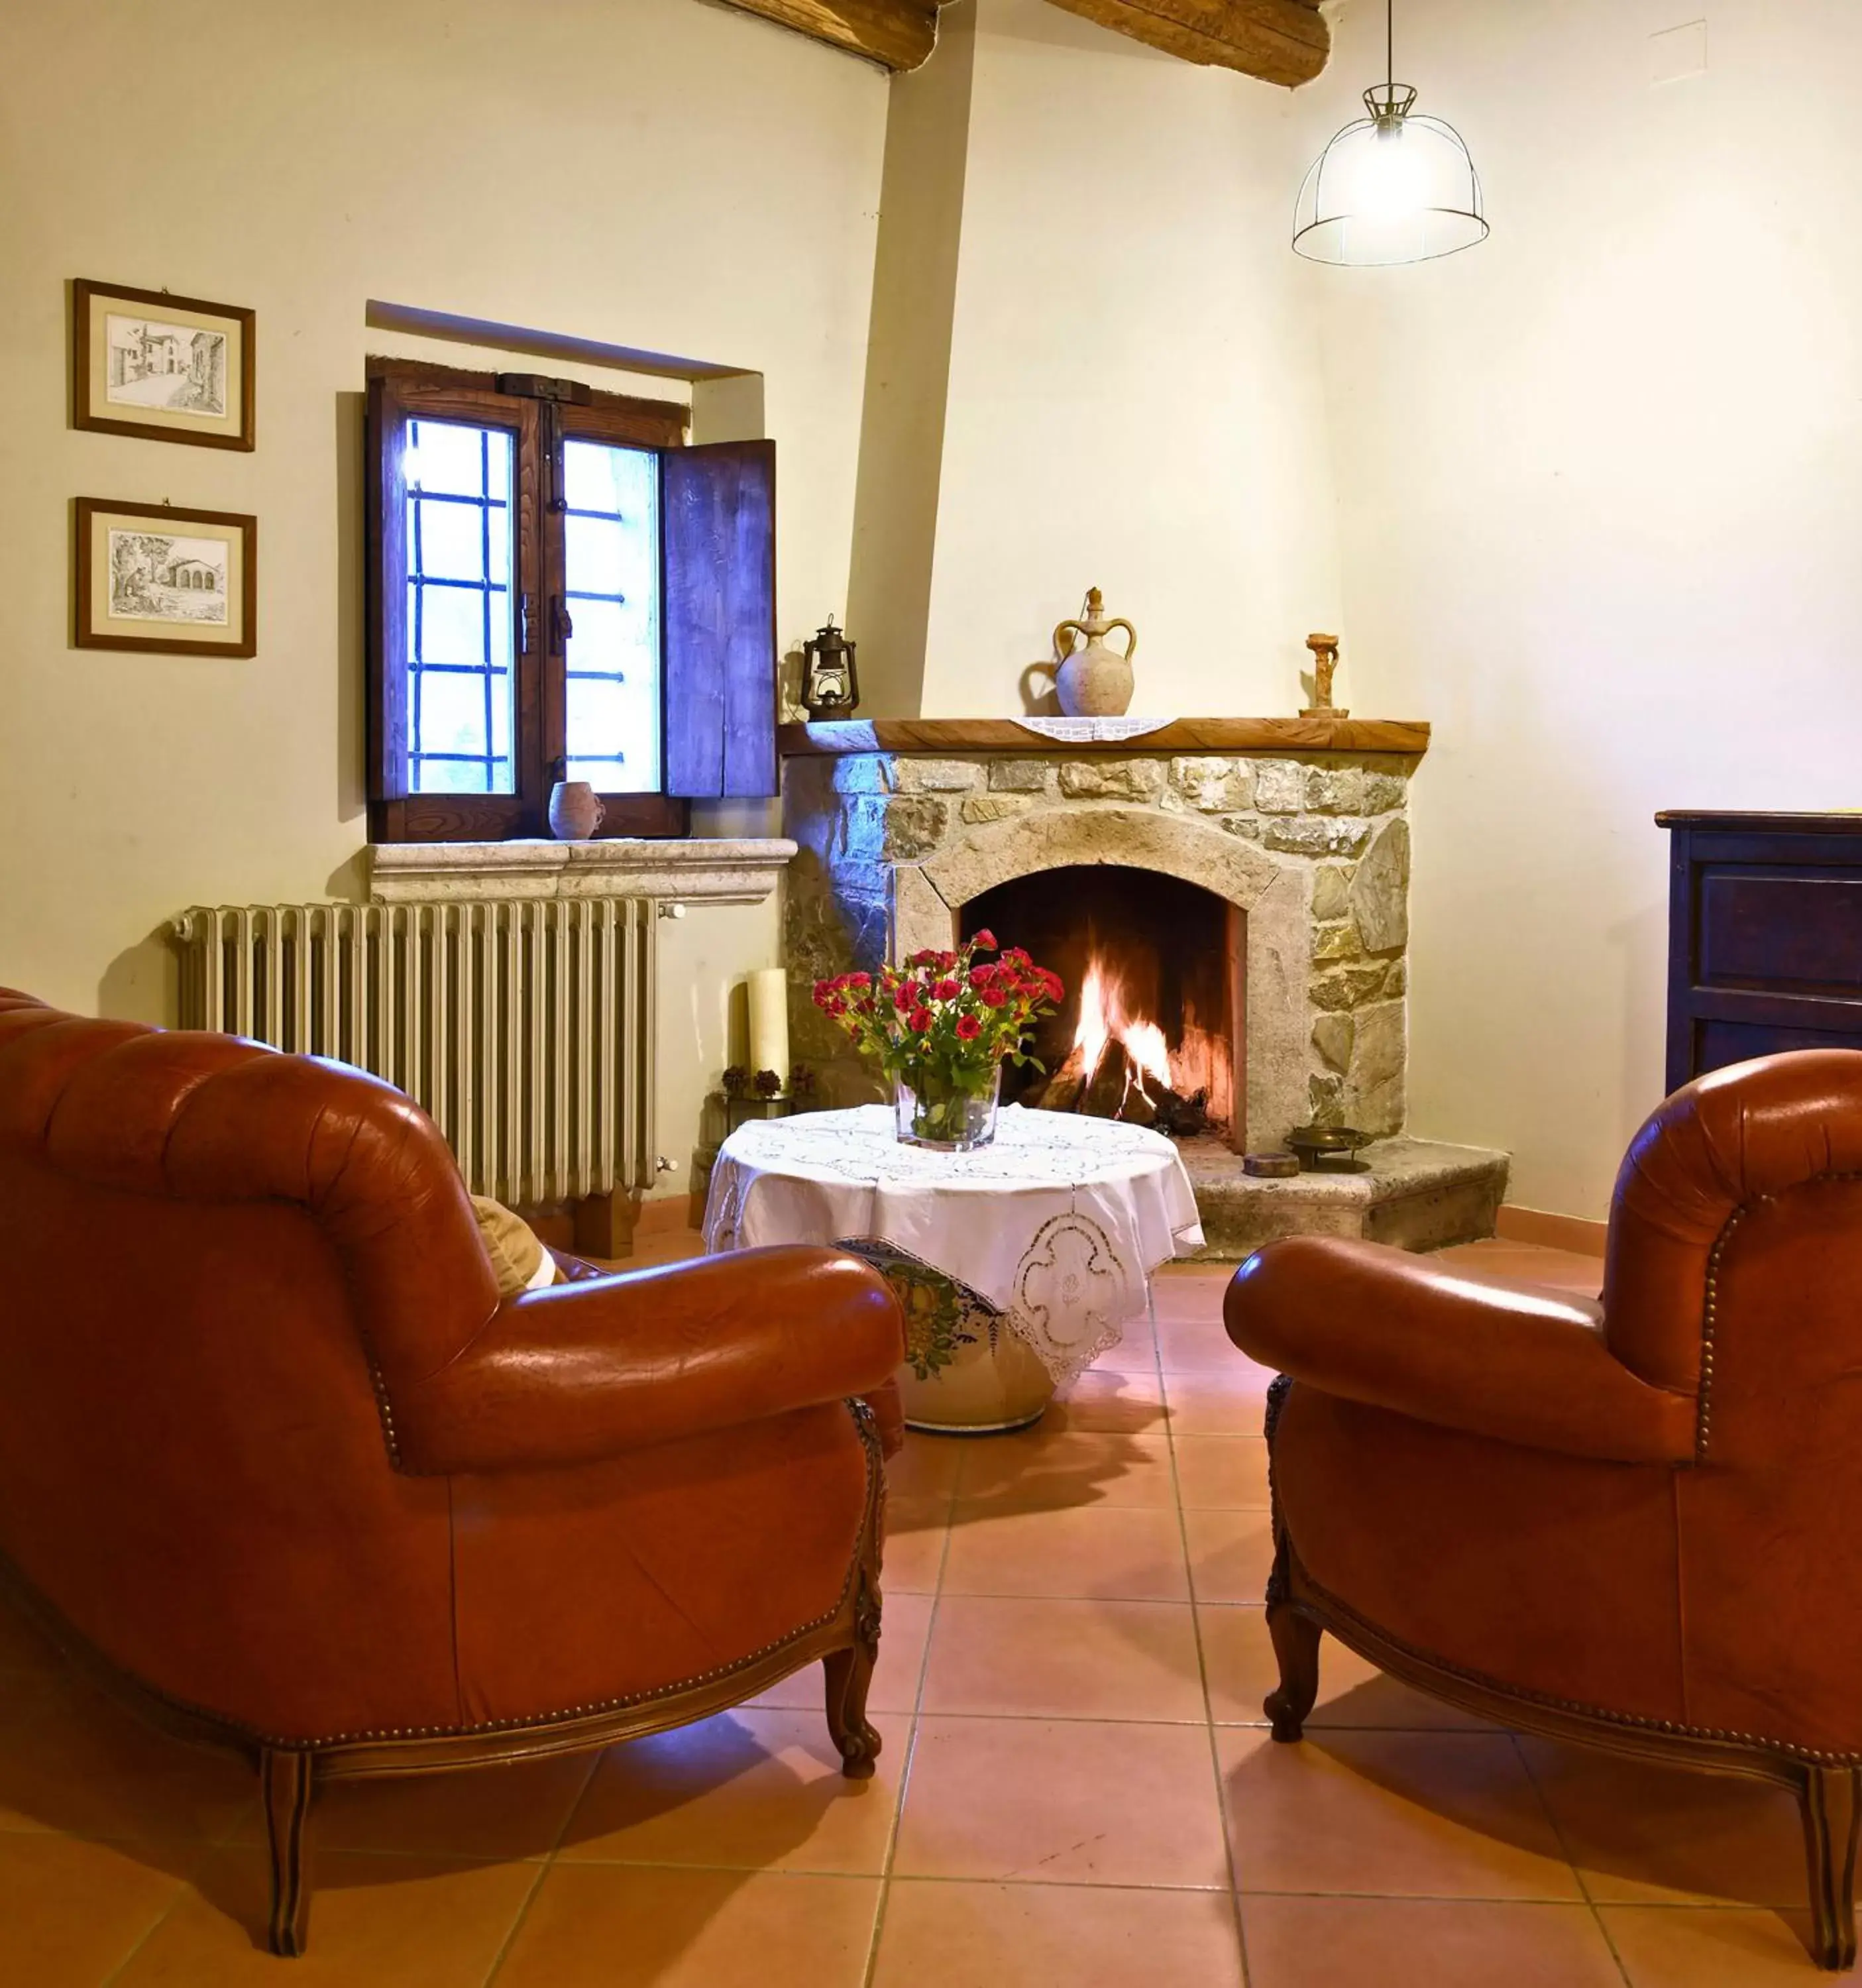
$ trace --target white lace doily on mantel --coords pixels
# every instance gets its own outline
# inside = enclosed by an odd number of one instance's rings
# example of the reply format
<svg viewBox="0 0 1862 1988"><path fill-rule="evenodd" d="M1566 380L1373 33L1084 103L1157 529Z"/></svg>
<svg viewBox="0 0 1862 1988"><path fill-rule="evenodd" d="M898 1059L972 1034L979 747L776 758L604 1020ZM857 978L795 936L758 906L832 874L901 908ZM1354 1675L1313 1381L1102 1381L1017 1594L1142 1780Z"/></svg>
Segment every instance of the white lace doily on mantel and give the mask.
<svg viewBox="0 0 1862 1988"><path fill-rule="evenodd" d="M1144 1309L1149 1272L1203 1242L1190 1182L1174 1147L1161 1134L1117 1121L1009 1107L1000 1112L995 1142L972 1153L945 1154L898 1142L891 1109L877 1106L745 1122L728 1137L713 1167L705 1218L705 1246L712 1253L784 1242L833 1244L870 1239L892 1243L961 1283L997 1308L1063 1386L1120 1339L1123 1324Z"/></svg>

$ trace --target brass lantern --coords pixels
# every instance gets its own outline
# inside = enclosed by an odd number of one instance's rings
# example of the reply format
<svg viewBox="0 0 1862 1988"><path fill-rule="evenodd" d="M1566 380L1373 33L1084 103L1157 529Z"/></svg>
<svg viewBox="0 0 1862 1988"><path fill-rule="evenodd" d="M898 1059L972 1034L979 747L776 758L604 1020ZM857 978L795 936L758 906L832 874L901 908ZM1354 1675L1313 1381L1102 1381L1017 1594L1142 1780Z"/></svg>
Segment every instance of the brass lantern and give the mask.
<svg viewBox="0 0 1862 1988"><path fill-rule="evenodd" d="M857 644L846 638L831 618L803 646L806 668L803 700L811 720L818 722L851 717L858 705L858 689L855 657Z"/></svg>

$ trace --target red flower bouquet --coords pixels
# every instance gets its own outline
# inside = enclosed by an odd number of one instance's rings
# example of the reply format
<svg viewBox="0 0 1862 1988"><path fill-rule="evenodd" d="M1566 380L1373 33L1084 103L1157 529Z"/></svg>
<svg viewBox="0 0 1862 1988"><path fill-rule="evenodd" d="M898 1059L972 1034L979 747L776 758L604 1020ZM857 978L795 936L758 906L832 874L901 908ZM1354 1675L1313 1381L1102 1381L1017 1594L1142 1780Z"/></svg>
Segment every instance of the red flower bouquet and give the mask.
<svg viewBox="0 0 1862 1988"><path fill-rule="evenodd" d="M1032 1023L1053 1011L1065 992L1061 979L1019 948L1009 948L992 962L978 963L977 953L999 951L994 934L983 930L955 952L928 949L875 975L859 972L816 982L813 999L880 1067L895 1087L901 1139L957 1151L985 1144L992 1138L1002 1064L1034 1063L1025 1046Z"/></svg>

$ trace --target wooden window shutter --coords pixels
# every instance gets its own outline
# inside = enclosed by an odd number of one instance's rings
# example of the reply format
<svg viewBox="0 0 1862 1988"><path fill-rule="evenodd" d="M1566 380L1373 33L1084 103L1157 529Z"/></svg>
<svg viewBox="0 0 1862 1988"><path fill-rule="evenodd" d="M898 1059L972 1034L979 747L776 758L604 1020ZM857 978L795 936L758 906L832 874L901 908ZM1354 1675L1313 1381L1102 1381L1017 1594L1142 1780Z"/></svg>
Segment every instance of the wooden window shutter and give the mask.
<svg viewBox="0 0 1862 1988"><path fill-rule="evenodd" d="M699 445L665 452L661 460L666 791L683 797L761 797L777 792L775 741L778 675L775 612L774 445L758 441Z"/></svg>

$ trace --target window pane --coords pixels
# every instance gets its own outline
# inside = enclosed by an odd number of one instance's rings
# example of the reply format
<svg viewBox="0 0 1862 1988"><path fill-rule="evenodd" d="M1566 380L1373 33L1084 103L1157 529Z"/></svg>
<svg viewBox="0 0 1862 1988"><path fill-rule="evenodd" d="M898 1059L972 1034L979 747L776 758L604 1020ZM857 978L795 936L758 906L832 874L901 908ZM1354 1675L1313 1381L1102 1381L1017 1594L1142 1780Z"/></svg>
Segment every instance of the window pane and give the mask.
<svg viewBox="0 0 1862 1988"><path fill-rule="evenodd" d="M414 419L407 424L402 464L407 485L407 702L411 789L416 793L510 793L515 789L511 736L514 637L511 576L514 524L511 495L514 438L507 430L461 423Z"/></svg>
<svg viewBox="0 0 1862 1988"><path fill-rule="evenodd" d="M566 698L568 775L609 793L657 792L661 780L658 474L654 451L573 439L564 448L566 583L574 632L568 644Z"/></svg>

